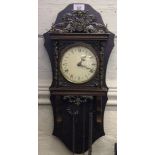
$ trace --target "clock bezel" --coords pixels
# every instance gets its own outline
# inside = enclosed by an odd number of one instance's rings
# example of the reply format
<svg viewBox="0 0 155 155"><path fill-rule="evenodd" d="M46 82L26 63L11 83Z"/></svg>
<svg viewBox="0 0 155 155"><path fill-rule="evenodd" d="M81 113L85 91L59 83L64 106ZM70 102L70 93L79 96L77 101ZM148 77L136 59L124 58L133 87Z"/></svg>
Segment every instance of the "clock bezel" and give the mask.
<svg viewBox="0 0 155 155"><path fill-rule="evenodd" d="M72 83L70 84L80 85L90 82L97 74L99 71L99 59L97 54L94 48L90 45L82 42L77 42L79 43L74 43L69 45L63 49L62 48L59 60L59 67L61 75L65 80L68 80L66 81ZM80 82L74 82L70 80L66 77L64 75L62 72L62 68L61 65L62 67L61 62L63 61L61 61L64 55L69 49L75 47L79 47L77 46L81 46L86 48L90 50L94 55L96 59L97 66L96 67L95 73L88 79L84 81L79 83Z"/></svg>

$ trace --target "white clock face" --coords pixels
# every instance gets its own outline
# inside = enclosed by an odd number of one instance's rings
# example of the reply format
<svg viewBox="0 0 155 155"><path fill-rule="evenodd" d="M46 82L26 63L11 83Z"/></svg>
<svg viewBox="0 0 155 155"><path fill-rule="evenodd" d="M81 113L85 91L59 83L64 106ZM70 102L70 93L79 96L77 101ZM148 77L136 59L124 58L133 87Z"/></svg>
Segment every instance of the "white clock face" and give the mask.
<svg viewBox="0 0 155 155"><path fill-rule="evenodd" d="M60 68L61 72L64 77L64 78L73 83L79 84L84 83L88 81L95 75L97 68L97 59L93 52L89 49L83 46L74 46L76 47L69 48L63 55L60 62Z"/></svg>

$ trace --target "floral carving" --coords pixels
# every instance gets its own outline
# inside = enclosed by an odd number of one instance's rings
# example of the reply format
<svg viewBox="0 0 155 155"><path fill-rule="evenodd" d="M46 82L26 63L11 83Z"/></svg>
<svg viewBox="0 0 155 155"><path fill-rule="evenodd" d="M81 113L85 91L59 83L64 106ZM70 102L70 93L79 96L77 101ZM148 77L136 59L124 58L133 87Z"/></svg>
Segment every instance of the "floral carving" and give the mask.
<svg viewBox="0 0 155 155"><path fill-rule="evenodd" d="M86 103L94 98L91 96L64 96L63 99L68 105L66 111L67 109L67 112L71 115L78 115L79 113L79 108L80 104L85 103Z"/></svg>
<svg viewBox="0 0 155 155"><path fill-rule="evenodd" d="M62 21L61 23L53 24L50 30L50 32L57 33L104 33L108 32L108 30L106 26L100 23L97 23L96 20L95 16L92 14L88 14L88 11L75 10L77 11L72 11L72 13L67 13L63 16Z"/></svg>

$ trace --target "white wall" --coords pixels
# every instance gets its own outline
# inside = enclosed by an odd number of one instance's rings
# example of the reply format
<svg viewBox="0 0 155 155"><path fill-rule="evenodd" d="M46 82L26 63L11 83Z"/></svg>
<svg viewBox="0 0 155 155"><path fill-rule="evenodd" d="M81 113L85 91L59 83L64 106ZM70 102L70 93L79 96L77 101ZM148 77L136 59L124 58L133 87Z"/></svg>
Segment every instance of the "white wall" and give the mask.
<svg viewBox="0 0 155 155"><path fill-rule="evenodd" d="M38 41L38 67L39 103L39 155L71 155L72 153L68 150L66 148L62 142L55 137L51 135L53 127L53 116L52 109L50 105L48 88L52 81L52 77L50 63L47 53L43 45L43 41L42 34L49 30L51 26L51 24L55 21L57 13L66 7L68 4L78 2L90 4L96 10L101 13L104 23L108 25L109 30L116 34L117 34L116 29L117 31L116 24L116 0L76 0L74 1L70 0L64 1L66 0L39 0L38 4L39 10L38 9L39 18L38 16L39 21L38 34L39 34ZM107 71L106 76L107 85L109 86L108 101L105 112L105 125L104 123L105 128L106 136L99 138L93 145L93 155L114 155L113 150L113 145L116 140L116 121L117 117L116 110L117 83L116 70L117 65L116 62L116 37L115 40L115 46L113 50L109 59Z"/></svg>

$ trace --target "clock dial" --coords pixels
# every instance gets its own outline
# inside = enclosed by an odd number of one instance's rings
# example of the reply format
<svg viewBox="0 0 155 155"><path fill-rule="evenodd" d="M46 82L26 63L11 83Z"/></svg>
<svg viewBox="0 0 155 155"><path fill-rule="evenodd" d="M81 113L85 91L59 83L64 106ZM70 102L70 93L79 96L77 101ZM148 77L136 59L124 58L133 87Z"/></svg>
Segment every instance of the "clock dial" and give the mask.
<svg viewBox="0 0 155 155"><path fill-rule="evenodd" d="M84 83L88 81L95 75L97 68L97 59L94 53L89 49L83 46L74 46L76 47L69 48L63 55L60 62L60 68L61 72L64 77L64 78L73 83L75 83L79 84Z"/></svg>

